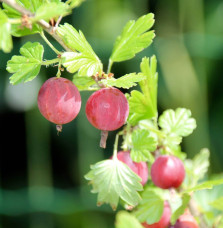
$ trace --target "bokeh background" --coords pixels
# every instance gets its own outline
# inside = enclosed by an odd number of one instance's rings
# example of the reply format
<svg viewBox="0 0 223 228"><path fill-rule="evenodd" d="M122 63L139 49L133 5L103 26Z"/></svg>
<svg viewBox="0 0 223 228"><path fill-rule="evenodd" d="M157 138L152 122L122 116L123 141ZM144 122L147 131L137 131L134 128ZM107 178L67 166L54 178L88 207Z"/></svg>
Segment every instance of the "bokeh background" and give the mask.
<svg viewBox="0 0 223 228"><path fill-rule="evenodd" d="M114 227L115 214L108 206L96 207L96 195L90 194L90 188L83 176L88 172L90 164L111 156L115 132L109 134L107 149L103 150L99 148L100 132L92 127L87 120L85 114L85 103L91 92L82 92L82 105L81 112L75 120L63 127L63 132L58 136L55 129L55 125L50 123L42 117L37 108L36 98L41 85L47 78L55 76L57 69L52 67L46 68L42 67L39 76L31 82L15 86L9 84L9 73L5 70L7 61L14 55L19 53L19 48L27 41L37 41L44 45L45 49L44 59L50 59L56 57L52 51L37 34L28 37L14 38L14 47L12 53L6 54L0 51L0 122L1 129L0 146L0 227L7 228L52 228L56 227L71 228L109 228ZM133 59L122 63L115 63L112 70L117 77L127 73L139 71L139 65L142 57L156 55L158 60L159 83L158 94L159 115L165 109L181 107L189 108L196 119L198 127L194 133L183 141L183 149L191 159L201 148L208 147L211 152L211 166L209 170L209 174L220 174L223 170L223 150L222 146L223 108L223 0L174 0L170 1L154 0L86 0L80 7L74 10L73 14L63 19L62 23L66 21L70 23L77 29L81 29L106 67L115 39L120 33L126 22L131 19L136 19L142 15L153 11L156 21L154 27L156 34L153 44ZM72 79L72 75L64 72L62 76ZM61 50L60 46L52 39L48 37L55 46Z"/></svg>

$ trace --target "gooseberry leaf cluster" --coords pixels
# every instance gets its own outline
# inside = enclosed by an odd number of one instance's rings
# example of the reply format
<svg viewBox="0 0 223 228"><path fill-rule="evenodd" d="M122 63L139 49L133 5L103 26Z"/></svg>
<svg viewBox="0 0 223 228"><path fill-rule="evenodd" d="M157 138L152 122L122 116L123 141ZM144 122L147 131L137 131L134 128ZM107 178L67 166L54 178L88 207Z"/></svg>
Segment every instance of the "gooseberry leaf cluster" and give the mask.
<svg viewBox="0 0 223 228"><path fill-rule="evenodd" d="M70 123L77 115L80 109L81 101L80 91L95 91L89 98L86 104L86 114L90 123L101 131L102 135L101 145L105 148L108 131L117 130L112 157L98 162L90 167L90 171L85 175L85 179L92 185L92 193L97 194L97 202L99 206L105 203L110 205L115 211L119 205L124 208L116 214L116 228L169 227L181 227L185 224L191 224L191 227L198 227L195 216L199 224L222 225L223 215L221 207L222 197L214 198L209 204L215 209L212 215L218 210L216 219L209 219L210 210L204 211L203 216L198 217L202 210L194 214L188 211L194 204L201 205L199 198L196 193L223 184L223 178L209 179L207 174L208 170L210 153L208 149L203 149L192 159L187 158L187 154L182 151L181 145L183 138L189 136L196 128L196 122L192 115L190 110L185 108L169 109L160 114L157 105L158 77L156 56L143 57L140 64L140 72L129 72L123 75L113 75L111 70L114 63L132 59L136 54L149 47L155 37L155 32L151 29L154 24L154 14L149 13L134 20L127 22L114 44L108 63L108 70L104 71L102 62L93 49L82 32L78 30L68 23L60 24L62 18L71 13L73 8L77 7L84 1L80 0L70 0L63 2L59 0L38 0L34 1L24 0L1 0L3 4L0 10L0 49L7 53L11 51L13 47L12 36L19 37L38 33L55 53L55 59L44 60L44 46L38 42L27 42L20 49L20 55L13 56L7 63L7 71L12 74L10 78L10 83L17 84L30 81L37 77L42 66L58 66L58 73L50 77L42 86L38 95L38 103L40 111L46 119L58 125ZM58 50L53 46L45 35L45 32L49 34L62 46L62 50ZM72 81L61 77L64 67L72 76ZM134 89L124 95L120 89L128 89L139 84L139 89ZM162 167L155 165L162 159ZM121 137L122 143L118 144ZM177 184L173 179L177 179Z"/></svg>

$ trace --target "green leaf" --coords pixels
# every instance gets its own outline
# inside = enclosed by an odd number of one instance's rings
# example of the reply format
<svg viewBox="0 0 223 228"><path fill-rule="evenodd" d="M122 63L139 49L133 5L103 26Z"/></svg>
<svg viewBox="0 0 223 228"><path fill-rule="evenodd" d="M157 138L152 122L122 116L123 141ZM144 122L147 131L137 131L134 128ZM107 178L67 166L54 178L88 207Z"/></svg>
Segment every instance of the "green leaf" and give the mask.
<svg viewBox="0 0 223 228"><path fill-rule="evenodd" d="M130 154L133 161L137 162L144 161L148 161L153 162L154 159L152 155L150 154L155 150L156 150L158 142L157 143L157 139L151 136L149 131L144 129L139 129L132 132L132 147L131 152Z"/></svg>
<svg viewBox="0 0 223 228"><path fill-rule="evenodd" d="M62 57L63 59L63 64L67 69L70 73L74 73L78 71L78 75L81 76L91 76L97 73L101 73L103 68L102 64L100 60L94 52L92 48L85 38L82 32L81 31L77 32L77 31L73 26L66 23L65 25L61 25L57 30L58 35L59 35L64 42L73 52L67 52L63 53Z"/></svg>
<svg viewBox="0 0 223 228"><path fill-rule="evenodd" d="M211 206L218 210L219 210L223 211L223 197L221 197L209 203Z"/></svg>
<svg viewBox="0 0 223 228"><path fill-rule="evenodd" d="M133 214L131 214L126 211L119 211L116 216L116 219L115 228L143 228L143 227Z"/></svg>
<svg viewBox="0 0 223 228"><path fill-rule="evenodd" d="M139 204L136 211L134 213L137 219L141 222L145 222L145 220L148 224L152 224L155 223L159 221L163 213L164 205L164 200L154 191L149 188L147 188L142 194L142 199Z"/></svg>
<svg viewBox="0 0 223 228"><path fill-rule="evenodd" d="M143 75L146 75L146 78L139 83L141 89L144 95L150 104L150 109L153 114L154 117L158 116L157 115L157 96L158 78L158 74L156 71L157 65L157 61L155 56L152 56L150 59L146 57L143 58L141 63L140 65L141 71Z"/></svg>
<svg viewBox="0 0 223 228"><path fill-rule="evenodd" d="M190 135L196 127L196 122L194 118L190 118L191 116L191 111L187 109L183 108L177 108L175 111L171 109L164 111L162 115L159 118L159 125L163 130L166 133L172 133L176 135L184 137Z"/></svg>
<svg viewBox="0 0 223 228"><path fill-rule="evenodd" d="M95 82L91 77L87 77L74 75L73 80L73 82L77 87L79 91L88 90L93 90L95 87L95 89L98 88L98 87Z"/></svg>
<svg viewBox="0 0 223 228"><path fill-rule="evenodd" d="M129 117L128 121L133 125L137 124L137 122L143 119L149 119L155 116L150 108L150 103L142 93L136 90L132 90L130 94L131 95L129 99L128 98L129 104L129 109L130 109L129 113Z"/></svg>
<svg viewBox="0 0 223 228"><path fill-rule="evenodd" d="M46 3L41 5L37 10L35 14L35 17L31 19L33 21L31 22L36 22L42 19L48 21L53 18L55 18L59 16L64 16L70 13L70 7L66 4L62 2L56 3L57 2L53 2L49 3Z"/></svg>
<svg viewBox="0 0 223 228"><path fill-rule="evenodd" d="M138 204L141 199L140 195L137 191L143 190L141 183L140 185L141 178L132 171L128 166L116 159L109 160L105 160L97 163L91 166L91 171L84 177L91 182L93 188L92 191L94 193L98 193L98 205L102 205L104 203L109 203L114 210L116 209L120 198L129 205L134 206Z"/></svg>
<svg viewBox="0 0 223 228"><path fill-rule="evenodd" d="M13 56L7 63L7 70L9 73L13 73L13 74L10 78L10 82L13 84L17 84L23 82L21 81L27 82L33 80L38 74L40 70L42 61L43 54L44 50L42 45L37 42L34 43L28 42L20 48L20 52L21 56Z"/></svg>
<svg viewBox="0 0 223 228"><path fill-rule="evenodd" d="M32 28L28 28L21 25L21 23L17 23L19 24L11 24L11 34L14 36L19 37L37 33L40 33L42 30L41 26L40 26L37 24L32 24ZM34 13L37 9L42 3L42 1L38 0L37 1L33 0L27 1L29 0L17 0L16 2L23 7L24 7ZM3 2L4 11L9 18L11 18L18 19L22 17L21 13L20 13L6 4L4 3Z"/></svg>
<svg viewBox="0 0 223 228"><path fill-rule="evenodd" d="M155 36L154 31L152 31L146 32L153 26L154 22L154 15L151 13L141 17L136 21L132 20L127 23L122 32L121 36L119 36L116 40L110 59L110 61L114 62L118 62L130 59L134 57L136 53L137 53L141 51L152 43L152 41Z"/></svg>
<svg viewBox="0 0 223 228"><path fill-rule="evenodd" d="M108 86L116 86L114 87L129 89L129 88L137 85L136 82L138 82L144 79L145 77L145 76L141 74L131 73L129 74L127 74L117 79L114 78L102 80L102 83L106 84Z"/></svg>
<svg viewBox="0 0 223 228"><path fill-rule="evenodd" d="M206 189L212 189L214 186L221 185L223 184L223 179L220 179L216 180L206 181L197 185L196 186L185 190L184 193L188 193L201 190Z"/></svg>
<svg viewBox="0 0 223 228"><path fill-rule="evenodd" d="M11 25L6 14L5 14L1 8L0 9L0 50L2 50L7 53L11 51L13 46L11 34Z"/></svg>
<svg viewBox="0 0 223 228"><path fill-rule="evenodd" d="M172 211L171 220L171 224L175 224L177 220L180 216L181 215L183 214L185 210L188 206L188 204L190 200L190 195L188 194L183 194L182 197L182 201L180 206L173 212Z"/></svg>

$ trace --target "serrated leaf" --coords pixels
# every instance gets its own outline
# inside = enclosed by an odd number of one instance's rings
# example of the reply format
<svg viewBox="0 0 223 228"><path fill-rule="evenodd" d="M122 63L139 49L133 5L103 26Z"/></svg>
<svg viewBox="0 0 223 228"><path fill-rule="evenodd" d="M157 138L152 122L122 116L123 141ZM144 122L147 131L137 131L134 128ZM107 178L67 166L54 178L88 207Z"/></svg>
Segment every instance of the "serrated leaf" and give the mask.
<svg viewBox="0 0 223 228"><path fill-rule="evenodd" d="M116 219L115 228L143 228L143 227L133 214L131 214L126 211L119 211L116 216Z"/></svg>
<svg viewBox="0 0 223 228"><path fill-rule="evenodd" d="M129 74L127 74L117 79L114 78L102 80L102 83L106 84L108 86L114 86L120 88L129 89L129 88L137 85L136 82L138 82L144 79L145 77L145 76L141 74L131 73Z"/></svg>
<svg viewBox="0 0 223 228"><path fill-rule="evenodd" d="M214 208L218 210L219 210L223 211L223 197L221 197L209 203L209 205L210 205Z"/></svg>
<svg viewBox="0 0 223 228"><path fill-rule="evenodd" d="M132 147L131 152L130 154L133 161L137 162L144 161L148 161L152 162L153 160L153 156L150 154L155 150L156 150L158 142L157 143L157 139L151 136L149 131L144 129L139 129L132 132Z"/></svg>
<svg viewBox="0 0 223 228"><path fill-rule="evenodd" d="M176 134L176 135L184 137L190 135L196 127L196 122L194 118L191 118L191 111L187 109L183 108L177 108L175 111L171 109L164 111L162 115L159 118L159 125L163 130L165 133L169 133Z"/></svg>
<svg viewBox="0 0 223 228"><path fill-rule="evenodd" d="M27 82L33 80L38 74L40 70L42 61L43 54L44 50L42 45L37 42L34 43L28 42L20 48L20 52L21 56L13 56L7 63L7 70L9 73L13 73L13 74L10 78L10 82L15 85L16 84L23 82L21 81Z"/></svg>
<svg viewBox="0 0 223 228"><path fill-rule="evenodd" d="M136 218L141 222L147 222L147 224L151 224L155 223L159 221L163 213L164 205L164 200L154 191L147 188L142 194L142 199L136 210L134 214L135 214Z"/></svg>
<svg viewBox="0 0 223 228"><path fill-rule="evenodd" d="M212 189L214 186L221 185L223 184L223 179L220 179L216 180L206 181L197 185L196 186L185 190L184 193L188 193L201 190L206 189Z"/></svg>
<svg viewBox="0 0 223 228"><path fill-rule="evenodd" d="M11 27L11 34L14 36L19 37L37 33L40 33L42 30L41 26L40 26L37 24L33 24L31 29L25 27L20 24L22 23L17 23L19 24L12 24ZM17 0L16 2L23 7L24 7L29 10L33 13L40 7L43 1L41 0ZM12 18L17 19L22 17L22 14L17 11L9 6L7 4L3 3L4 11L9 18Z"/></svg>
<svg viewBox="0 0 223 228"><path fill-rule="evenodd" d="M97 84L95 82L91 77L87 77L74 75L73 79L73 83L75 84L79 91L88 90L94 89L92 87Z"/></svg>
<svg viewBox="0 0 223 228"><path fill-rule="evenodd" d="M81 76L91 76L97 73L101 73L103 68L102 64L100 60L94 52L92 48L80 30L78 34L78 32L72 25L65 23L65 25L61 25L57 30L58 35L59 35L64 42L73 52L67 52L63 53L62 58L63 56L63 64L67 69L69 72L74 73L78 71L78 75Z"/></svg>
<svg viewBox="0 0 223 228"><path fill-rule="evenodd" d="M173 213L172 211L171 220L171 224L175 224L177 220L180 216L181 215L182 215L187 207L191 197L190 196L190 195L185 193L185 194L182 195L182 199L181 204Z"/></svg>
<svg viewBox="0 0 223 228"><path fill-rule="evenodd" d="M129 104L130 113L128 121L133 125L137 124L138 121L144 119L149 119L155 116L152 110L151 109L149 101L146 98L142 93L136 90L132 90L130 94L131 95L129 99L128 98Z"/></svg>
<svg viewBox="0 0 223 228"><path fill-rule="evenodd" d="M136 191L141 191L143 188L141 184L140 185L141 178L132 171L128 166L116 159L109 160L105 160L97 163L91 166L91 171L84 177L91 182L93 188L92 191L94 193L98 193L98 205L102 205L104 203L109 203L114 210L116 209L120 198L129 205L134 206L138 204L141 199L140 194Z"/></svg>
<svg viewBox="0 0 223 228"><path fill-rule="evenodd" d="M134 57L137 53L141 51L152 43L152 41L155 36L154 31L152 31L146 32L153 26L154 22L154 15L151 13L141 17L136 21L132 20L127 23L122 32L121 36L119 36L116 40L110 59L113 62L118 62L130 59Z"/></svg>
<svg viewBox="0 0 223 228"><path fill-rule="evenodd" d="M6 14L5 14L1 8L0 9L0 50L2 50L7 53L9 53L12 49L13 46L11 34L11 25Z"/></svg>
<svg viewBox="0 0 223 228"><path fill-rule="evenodd" d="M34 22L38 21L42 19L48 21L53 18L55 18L59 16L63 16L68 15L71 11L70 12L70 7L66 4L62 2L57 2L59 3L54 2L50 2L48 3L42 4L37 10L35 14L35 17L31 18L32 22Z"/></svg>

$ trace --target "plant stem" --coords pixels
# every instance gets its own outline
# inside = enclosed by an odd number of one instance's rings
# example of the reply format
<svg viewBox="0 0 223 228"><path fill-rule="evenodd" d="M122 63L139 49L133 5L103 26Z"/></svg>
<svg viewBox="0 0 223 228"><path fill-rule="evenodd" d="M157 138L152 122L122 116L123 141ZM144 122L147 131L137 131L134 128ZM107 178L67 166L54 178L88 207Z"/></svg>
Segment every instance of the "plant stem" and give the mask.
<svg viewBox="0 0 223 228"><path fill-rule="evenodd" d="M22 22L21 18L9 18L10 25L11 24L20 24Z"/></svg>
<svg viewBox="0 0 223 228"><path fill-rule="evenodd" d="M41 65L44 65L46 66L57 63L61 60L59 58L55 58L57 59L47 60L42 62Z"/></svg>
<svg viewBox="0 0 223 228"><path fill-rule="evenodd" d="M41 30L40 35L43 39L48 45L57 55L61 55L61 52L56 49L50 42L47 38L44 33L44 31L42 31Z"/></svg>
<svg viewBox="0 0 223 228"><path fill-rule="evenodd" d="M124 133L122 132L122 130L121 132L117 133L115 139L114 147L113 154L113 160L116 160L117 159L118 145L119 136Z"/></svg>

